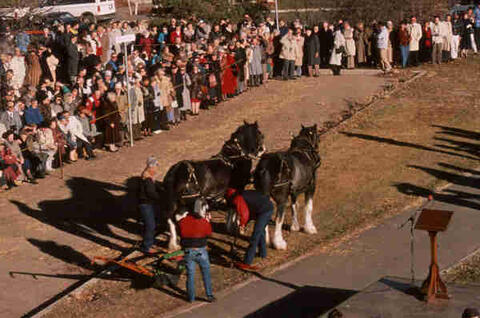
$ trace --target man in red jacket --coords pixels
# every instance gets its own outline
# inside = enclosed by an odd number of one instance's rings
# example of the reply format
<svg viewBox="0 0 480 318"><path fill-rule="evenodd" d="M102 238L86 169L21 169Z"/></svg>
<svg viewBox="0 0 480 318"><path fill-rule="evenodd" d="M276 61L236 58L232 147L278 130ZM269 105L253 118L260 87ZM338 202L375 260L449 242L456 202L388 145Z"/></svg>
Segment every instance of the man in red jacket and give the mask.
<svg viewBox="0 0 480 318"><path fill-rule="evenodd" d="M198 199L195 203L195 212L191 212L179 222L181 242L181 245L184 251L184 259L186 264L187 276L187 293L189 302L195 301L195 288L194 284L195 266L196 262L200 267L202 274L204 286L208 302L213 302L217 299L213 296L210 271L210 264L208 252L206 248L207 244L207 237L211 235L212 229L210 222L210 215L206 213L208 206L205 201Z"/></svg>
<svg viewBox="0 0 480 318"><path fill-rule="evenodd" d="M266 240L266 228L270 220L273 213L273 205L269 197L257 191L251 190L247 190L240 193L236 190L232 189L228 189L226 194L227 202L236 209L239 219L240 230L244 228L250 220L255 220L255 224L253 232L250 239L250 243L244 258L244 262L234 264L239 268L245 270L256 270L257 268L251 265L254 259L258 247L260 257L265 259L267 255Z"/></svg>

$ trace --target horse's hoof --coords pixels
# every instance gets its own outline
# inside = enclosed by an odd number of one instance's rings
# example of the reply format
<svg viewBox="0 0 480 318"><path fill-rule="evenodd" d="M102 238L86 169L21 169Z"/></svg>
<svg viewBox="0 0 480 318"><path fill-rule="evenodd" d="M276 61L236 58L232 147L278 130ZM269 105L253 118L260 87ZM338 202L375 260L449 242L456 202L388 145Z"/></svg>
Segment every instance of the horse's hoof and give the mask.
<svg viewBox="0 0 480 318"><path fill-rule="evenodd" d="M315 226L311 225L313 226L307 226L304 228L304 232L308 234L317 234L317 230Z"/></svg>
<svg viewBox="0 0 480 318"><path fill-rule="evenodd" d="M295 232L296 232L300 231L300 227L298 223L293 223L290 228L290 231Z"/></svg>
<svg viewBox="0 0 480 318"><path fill-rule="evenodd" d="M282 239L283 240L275 240L273 243L273 248L277 250L285 250L287 249L287 245L286 241Z"/></svg>

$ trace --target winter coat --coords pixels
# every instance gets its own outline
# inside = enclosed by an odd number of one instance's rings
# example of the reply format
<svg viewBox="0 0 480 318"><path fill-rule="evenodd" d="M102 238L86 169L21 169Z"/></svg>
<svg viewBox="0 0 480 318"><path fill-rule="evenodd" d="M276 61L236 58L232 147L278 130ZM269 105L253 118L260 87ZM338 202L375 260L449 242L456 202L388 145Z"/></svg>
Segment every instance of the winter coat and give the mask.
<svg viewBox="0 0 480 318"><path fill-rule="evenodd" d="M191 80L190 76L186 73L183 74L182 75L181 73L183 86L182 87L182 108L179 109L182 111L187 111L191 110L191 99L190 88L192 83Z"/></svg>
<svg viewBox="0 0 480 318"><path fill-rule="evenodd" d="M164 108L165 107L170 107L172 103L174 94L173 86L171 81L167 76L163 76L159 78L159 87L161 91L161 102Z"/></svg>
<svg viewBox="0 0 480 318"><path fill-rule="evenodd" d="M79 58L79 54L78 50L77 45L71 42L67 45L66 52L67 50L67 73L69 77L73 77L77 75L78 74Z"/></svg>
<svg viewBox="0 0 480 318"><path fill-rule="evenodd" d="M27 56L27 67L26 82L29 86L33 86L35 87L39 85L40 79L42 75L42 72L38 55L36 53L32 52Z"/></svg>
<svg viewBox="0 0 480 318"><path fill-rule="evenodd" d="M306 60L306 64L310 66L317 65L321 64L320 63L320 43L319 39L317 35L312 33L312 35L308 37L309 36L305 37L304 49Z"/></svg>
<svg viewBox="0 0 480 318"><path fill-rule="evenodd" d="M290 36L287 34L281 38L280 42L282 45L280 56L281 59L289 60L291 61L295 61L296 57L295 53L296 51L296 42L293 36Z"/></svg>
<svg viewBox="0 0 480 318"><path fill-rule="evenodd" d="M354 33L354 38L355 42L356 52L357 63L362 64L360 63L365 63L367 62L366 51L366 47L368 44L365 40L365 34L363 30L355 30Z"/></svg>
<svg viewBox="0 0 480 318"><path fill-rule="evenodd" d="M4 124L6 128L10 129L13 126L15 126L15 132L18 133L23 126L21 118L18 112L15 111L11 113L7 112L9 111L5 111L1 113L0 114L0 122Z"/></svg>
<svg viewBox="0 0 480 318"><path fill-rule="evenodd" d="M419 49L419 43L422 37L422 28L419 23L415 23L413 24L409 24L407 27L411 37L410 42L410 51L418 51Z"/></svg>
<svg viewBox="0 0 480 318"><path fill-rule="evenodd" d="M342 47L344 50L345 46L345 39L341 31L342 30L337 30L334 34L334 44L331 55L329 63L332 65L342 66L342 57L343 53Z"/></svg>
<svg viewBox="0 0 480 318"><path fill-rule="evenodd" d="M202 87L203 83L203 77L202 73L198 72L191 75L191 83L192 81L191 90L191 98L194 99L198 100L202 100L204 96L203 95Z"/></svg>
<svg viewBox="0 0 480 318"><path fill-rule="evenodd" d="M249 65L250 76L251 75L260 75L263 73L262 64L262 60L263 48L259 45L254 45L256 46L252 46L252 54L251 61Z"/></svg>
<svg viewBox="0 0 480 318"><path fill-rule="evenodd" d="M25 60L23 56L14 56L11 61L10 66L10 67L13 71L13 73L12 86L16 89L22 88L26 74Z"/></svg>
<svg viewBox="0 0 480 318"><path fill-rule="evenodd" d="M352 28L348 28L350 29L345 29L344 32L345 43L346 53L347 56L355 56L356 54L356 49L354 37L354 29Z"/></svg>
<svg viewBox="0 0 480 318"><path fill-rule="evenodd" d="M140 124L144 122L145 120L145 113L143 95L142 90L140 87L136 86L130 89L130 95L132 111L132 124Z"/></svg>
<svg viewBox="0 0 480 318"><path fill-rule="evenodd" d="M112 102L106 98L102 104L101 110L104 116L105 129L104 136L104 144L108 145L117 143L121 142L120 127L120 116L118 112L118 107L116 102ZM112 129L111 124L115 125Z"/></svg>
<svg viewBox="0 0 480 318"><path fill-rule="evenodd" d="M39 150L40 153L45 152L49 152L56 149L56 147L52 130L49 128L44 128L37 130L37 138L38 142Z"/></svg>
<svg viewBox="0 0 480 318"><path fill-rule="evenodd" d="M442 46L443 51L450 51L451 49L451 42L453 34L452 27L452 23L447 21L446 21L442 23L444 37L443 38L443 48Z"/></svg>
<svg viewBox="0 0 480 318"><path fill-rule="evenodd" d="M295 66L302 66L303 64L304 46L304 42L305 40L303 36L299 36L301 37L295 37L295 45L296 43L295 50Z"/></svg>

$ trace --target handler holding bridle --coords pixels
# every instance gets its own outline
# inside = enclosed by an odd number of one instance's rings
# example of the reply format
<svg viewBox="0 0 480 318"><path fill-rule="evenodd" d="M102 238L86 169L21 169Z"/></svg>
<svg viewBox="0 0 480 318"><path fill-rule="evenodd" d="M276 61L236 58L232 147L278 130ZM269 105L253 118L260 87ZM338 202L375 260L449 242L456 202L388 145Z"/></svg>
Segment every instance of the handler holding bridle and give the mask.
<svg viewBox="0 0 480 318"><path fill-rule="evenodd" d="M250 220L255 220L255 224L253 232L250 238L250 243L244 258L244 263L239 262L234 265L237 267L244 270L257 270L257 267L251 265L256 255L257 247L259 248L259 255L262 259L267 257L266 228L272 216L274 208L269 196L265 195L258 191L250 190L242 191L241 193L234 189L229 188L226 193L227 202L235 209L239 218L238 223L241 232L243 231Z"/></svg>

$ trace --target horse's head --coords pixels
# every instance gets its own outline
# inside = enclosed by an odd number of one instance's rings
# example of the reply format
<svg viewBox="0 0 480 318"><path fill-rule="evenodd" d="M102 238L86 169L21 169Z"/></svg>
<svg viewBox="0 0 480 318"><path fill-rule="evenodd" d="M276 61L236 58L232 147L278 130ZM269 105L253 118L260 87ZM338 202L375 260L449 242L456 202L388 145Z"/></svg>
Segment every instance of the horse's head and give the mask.
<svg viewBox="0 0 480 318"><path fill-rule="evenodd" d="M246 157L251 158L251 159L260 157L266 150L264 142L264 136L259 129L257 121L251 124L244 121L244 124L238 128L232 135L230 139L227 143L229 147L235 149L238 155Z"/></svg>
<svg viewBox="0 0 480 318"><path fill-rule="evenodd" d="M299 137L303 138L308 140L308 141L315 150L318 150L319 146L320 139L320 135L317 128L317 124L310 126L304 126L302 123L300 132L298 136Z"/></svg>

